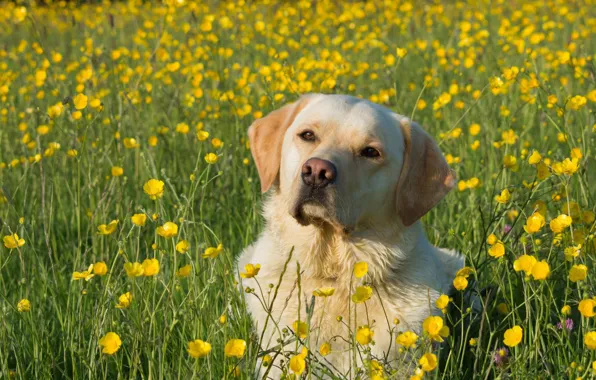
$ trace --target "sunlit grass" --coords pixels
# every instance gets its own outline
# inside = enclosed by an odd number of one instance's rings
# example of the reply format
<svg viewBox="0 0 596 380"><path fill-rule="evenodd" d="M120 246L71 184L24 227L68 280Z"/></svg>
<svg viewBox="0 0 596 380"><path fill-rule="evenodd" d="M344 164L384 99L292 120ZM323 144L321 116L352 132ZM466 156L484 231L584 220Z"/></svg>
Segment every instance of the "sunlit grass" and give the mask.
<svg viewBox="0 0 596 380"><path fill-rule="evenodd" d="M417 348L407 348L412 338L396 324L392 331L404 354L386 362L367 357L368 332L363 330L346 337L366 360L351 376L397 378L396 368L407 366L426 378L498 377L527 378L590 378L596 370L596 348L594 258L596 91L594 57L596 23L589 4L554 1L531 3L422 4L390 1L373 3L317 1L315 7L303 2L248 2L144 4L134 2L77 6L73 3L0 5L0 235L0 377L35 378L250 378L263 355L244 306L245 293L237 284L235 256L255 239L261 228L260 188L245 133L253 120L307 92L344 93L367 98L417 120L436 138L459 179L458 187L424 219L430 241L437 245L461 251L471 269L454 280L460 295L475 282L484 292L484 309L472 324L459 296L450 302L465 318L444 317L452 328L442 347L432 346L433 332L418 330ZM298 344L294 353L268 353L288 356L283 370L292 375L325 365L318 345L303 353ZM427 353L441 358L436 369Z"/></svg>

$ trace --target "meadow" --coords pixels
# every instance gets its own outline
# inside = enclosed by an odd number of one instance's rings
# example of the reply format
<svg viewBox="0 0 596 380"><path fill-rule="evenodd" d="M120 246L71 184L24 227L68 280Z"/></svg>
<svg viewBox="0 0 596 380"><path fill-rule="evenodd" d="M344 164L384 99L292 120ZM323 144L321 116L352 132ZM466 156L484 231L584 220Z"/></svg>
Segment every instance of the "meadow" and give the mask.
<svg viewBox="0 0 596 380"><path fill-rule="evenodd" d="M316 348L304 340L307 351L262 353L244 305L246 297L255 296L238 285L238 272L258 278L258 268L236 268L235 258L262 230L260 184L247 141L247 128L254 120L308 92L345 93L369 99L419 122L435 137L458 178L458 186L423 219L431 243L464 253L467 266L453 281L461 295L473 286L483 290L483 311L472 318L457 297L442 297L440 308L460 309L461 318L453 321L447 312L440 322L452 326L447 335L426 325L417 333L402 331L397 320L391 332L378 328L374 334L394 334L399 358L372 358L366 348L375 342L370 331L353 330L347 338L364 361L346 376L352 379L396 379L398 364L409 358L413 379L506 378L592 378L596 376L596 282L595 277L596 143L596 4L591 0L433 2L393 1L216 1L113 2L107 0L91 4L68 2L2 2L0 10L0 378L36 379L189 378L253 378L255 365L281 353L287 378L315 378L310 369L320 366L334 342ZM289 337L303 326L286 326ZM260 284L269 293L276 284Z"/></svg>

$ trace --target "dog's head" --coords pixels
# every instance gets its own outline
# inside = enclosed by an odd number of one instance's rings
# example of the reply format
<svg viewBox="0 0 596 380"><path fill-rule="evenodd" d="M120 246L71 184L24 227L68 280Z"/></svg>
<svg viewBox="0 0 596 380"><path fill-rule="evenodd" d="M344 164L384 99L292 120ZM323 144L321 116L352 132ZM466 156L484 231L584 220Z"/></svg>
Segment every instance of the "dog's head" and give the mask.
<svg viewBox="0 0 596 380"><path fill-rule="evenodd" d="M405 226L413 224L437 204L454 185L454 177L437 145L429 135L419 126L381 106L351 96L314 94L304 96L295 102L287 105L254 122L249 129L250 144L259 174L263 193L273 187L288 206L288 212L302 225L320 225L324 223L349 231L361 224L382 222L398 215Z"/></svg>

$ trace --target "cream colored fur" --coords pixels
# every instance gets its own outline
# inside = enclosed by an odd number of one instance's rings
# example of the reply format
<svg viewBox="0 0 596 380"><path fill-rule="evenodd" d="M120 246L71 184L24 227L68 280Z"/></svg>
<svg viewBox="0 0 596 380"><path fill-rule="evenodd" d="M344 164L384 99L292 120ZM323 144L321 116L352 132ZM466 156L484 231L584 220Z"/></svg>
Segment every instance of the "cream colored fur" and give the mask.
<svg viewBox="0 0 596 380"><path fill-rule="evenodd" d="M301 110L284 128L283 146L280 150L279 176L264 202L265 229L257 240L243 251L239 259L238 268L241 273L247 263L261 264L257 278L266 299L270 283L276 286L289 254L293 252L271 313L276 321L269 321L262 345L263 350L275 346L281 330L291 326L296 319L306 320L306 305L311 303L313 290L324 287L335 287L335 294L327 299L317 297L311 323L310 346L315 351L323 342L330 341L334 350L325 359L341 373L346 374L354 364L344 341L333 337L349 337L348 327L336 320L339 315L354 331L357 326L370 325L375 332L372 354L378 357L396 357L395 333L390 337L394 319L400 320L397 331L409 330L420 333L423 320L429 315L440 313L433 304L440 294L449 292L456 271L465 265L463 258L457 252L435 248L430 244L419 220L407 226L399 215L400 189L407 174L408 156L418 152L408 151L403 129L410 124L408 120L381 107L358 99L342 96L312 95L301 106ZM310 157L324 158L336 163L339 179L333 189L334 205L328 210L317 205L306 207L304 211L326 221L307 225L299 224L289 211L294 207L301 183L299 167ZM365 305L349 303L355 287L363 282L352 275L354 264L362 261L369 263L369 271L364 280L374 288L374 295ZM255 295L247 294L246 300L260 338L268 313ZM321 137L316 146L305 145L294 137L305 126L315 125L316 134ZM378 147L382 154L382 161L369 162L353 153L366 144ZM242 286L252 287L260 297L260 291L255 279L242 279ZM301 293L297 284L297 268L299 264ZM449 187L454 178L441 178ZM272 378L279 376L279 371L272 371ZM423 196L428 189L421 189L418 193ZM420 204L415 199L409 204Z"/></svg>

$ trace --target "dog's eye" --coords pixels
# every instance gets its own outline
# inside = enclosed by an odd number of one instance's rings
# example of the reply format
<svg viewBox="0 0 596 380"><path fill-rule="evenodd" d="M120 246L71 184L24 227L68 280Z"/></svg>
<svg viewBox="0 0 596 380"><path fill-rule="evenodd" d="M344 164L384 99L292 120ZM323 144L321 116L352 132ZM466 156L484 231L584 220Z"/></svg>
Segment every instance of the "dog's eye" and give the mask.
<svg viewBox="0 0 596 380"><path fill-rule="evenodd" d="M307 130L303 132L299 134L299 135L302 140L311 142L315 140L315 136L314 132L310 131L311 130Z"/></svg>
<svg viewBox="0 0 596 380"><path fill-rule="evenodd" d="M366 147L361 151L360 155L367 158L376 158L380 156L380 152L376 149L372 147Z"/></svg>

